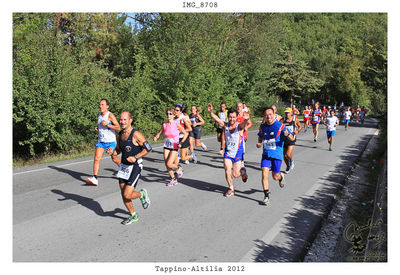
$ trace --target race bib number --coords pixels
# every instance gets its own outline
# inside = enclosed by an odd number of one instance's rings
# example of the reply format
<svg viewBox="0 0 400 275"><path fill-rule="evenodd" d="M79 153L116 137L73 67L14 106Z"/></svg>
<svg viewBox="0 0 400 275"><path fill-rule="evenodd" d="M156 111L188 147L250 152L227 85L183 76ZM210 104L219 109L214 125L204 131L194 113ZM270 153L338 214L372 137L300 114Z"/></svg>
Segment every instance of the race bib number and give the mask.
<svg viewBox="0 0 400 275"><path fill-rule="evenodd" d="M164 147L170 149L174 149L174 140L171 138L165 138L164 141Z"/></svg>
<svg viewBox="0 0 400 275"><path fill-rule="evenodd" d="M263 143L263 148L267 150L275 150L276 148L276 140L274 139L270 139L268 140L264 140Z"/></svg>
<svg viewBox="0 0 400 275"><path fill-rule="evenodd" d="M313 121L319 121L319 117L317 116L313 116Z"/></svg>
<svg viewBox="0 0 400 275"><path fill-rule="evenodd" d="M309 117L309 114L304 114L304 117Z"/></svg>
<svg viewBox="0 0 400 275"><path fill-rule="evenodd" d="M121 178L127 180L129 179L133 169L133 165L128 165L121 163L120 166L117 176L119 178Z"/></svg>
<svg viewBox="0 0 400 275"><path fill-rule="evenodd" d="M237 148L237 143L235 142L230 141L228 142L227 143L227 148L229 152L234 152Z"/></svg>

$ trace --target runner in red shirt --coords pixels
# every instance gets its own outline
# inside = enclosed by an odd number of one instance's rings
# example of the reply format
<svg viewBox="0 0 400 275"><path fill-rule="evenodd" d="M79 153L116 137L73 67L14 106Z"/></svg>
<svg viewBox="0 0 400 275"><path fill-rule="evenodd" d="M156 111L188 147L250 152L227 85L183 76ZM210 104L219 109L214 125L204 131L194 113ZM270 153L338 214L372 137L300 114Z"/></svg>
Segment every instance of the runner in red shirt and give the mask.
<svg viewBox="0 0 400 275"><path fill-rule="evenodd" d="M243 182L246 182L248 177L246 171L244 164L245 145L247 140L247 130L253 125L251 119L249 118L246 126L243 133L244 141L244 151L242 161L242 165L241 170L240 170ZM236 110L238 114L237 118L236 120L239 124L243 122L244 120L243 103L242 102L238 102L236 105Z"/></svg>

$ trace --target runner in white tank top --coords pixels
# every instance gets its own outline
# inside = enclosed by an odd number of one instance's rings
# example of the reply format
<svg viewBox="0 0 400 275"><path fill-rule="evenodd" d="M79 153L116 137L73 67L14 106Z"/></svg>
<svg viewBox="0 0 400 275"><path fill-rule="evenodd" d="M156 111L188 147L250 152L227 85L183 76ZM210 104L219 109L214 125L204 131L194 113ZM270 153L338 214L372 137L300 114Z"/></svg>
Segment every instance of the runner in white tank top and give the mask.
<svg viewBox="0 0 400 275"><path fill-rule="evenodd" d="M109 110L109 101L106 99L102 99L99 103L100 112L98 116L98 125L94 128L98 133L98 141L96 145L93 168L93 176L86 179L87 183L97 186L98 182L97 176L99 171L100 165L100 161L102 157L104 152L110 148L115 149L117 144L116 143L115 131L120 131L120 126L115 116ZM119 158L115 155L110 156L115 164L116 163L119 167L120 163Z"/></svg>

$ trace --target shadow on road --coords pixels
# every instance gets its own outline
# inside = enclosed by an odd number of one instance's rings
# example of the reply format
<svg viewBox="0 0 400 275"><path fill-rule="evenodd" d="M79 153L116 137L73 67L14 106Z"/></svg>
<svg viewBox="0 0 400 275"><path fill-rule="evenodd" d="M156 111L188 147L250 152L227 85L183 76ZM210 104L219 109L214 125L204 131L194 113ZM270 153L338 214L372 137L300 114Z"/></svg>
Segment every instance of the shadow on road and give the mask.
<svg viewBox="0 0 400 275"><path fill-rule="evenodd" d="M351 173L352 167L364 150L365 146L373 135L365 135L358 142L347 150L339 159L329 175L322 177L318 180L324 184L310 196L302 196L296 200L300 205L299 209L294 209L286 215L284 224L281 228L284 238L281 234L269 244L259 239L255 240L256 252L252 255L255 262L295 262L302 261L307 252L307 248L313 241L322 225L323 220L328 214L335 201L334 196L346 183L346 177ZM342 236L333 236L339 238Z"/></svg>
<svg viewBox="0 0 400 275"><path fill-rule="evenodd" d="M204 191L219 193L222 197L228 190L228 186L223 186L207 182L191 179L180 178L179 183L199 190ZM262 190L259 190L251 188L250 190L243 191L235 190L235 197L237 197L247 199L254 201L258 203L262 202L246 196L244 195L249 195L258 192L262 192Z"/></svg>
<svg viewBox="0 0 400 275"><path fill-rule="evenodd" d="M76 179L85 183L84 185L91 186L93 186L86 183L86 177L88 177L92 176L92 175L84 173L78 172L68 169L58 167L54 166L47 166L50 168L69 175ZM98 176L98 178L111 178L118 179L115 177L110 177L102 176ZM113 172L115 176L116 175L115 170L109 169L103 169Z"/></svg>
<svg viewBox="0 0 400 275"><path fill-rule="evenodd" d="M70 193L67 193L57 189L52 189L51 192L63 196L63 198L58 199L59 201L70 200L76 201L79 204L91 210L96 214L100 216L105 216L117 218L124 220L126 218L115 214L119 213L127 215L129 215L129 213L125 210L118 208L113 209L115 210L109 211L104 211L100 204L96 201L91 198L85 197L83 196Z"/></svg>

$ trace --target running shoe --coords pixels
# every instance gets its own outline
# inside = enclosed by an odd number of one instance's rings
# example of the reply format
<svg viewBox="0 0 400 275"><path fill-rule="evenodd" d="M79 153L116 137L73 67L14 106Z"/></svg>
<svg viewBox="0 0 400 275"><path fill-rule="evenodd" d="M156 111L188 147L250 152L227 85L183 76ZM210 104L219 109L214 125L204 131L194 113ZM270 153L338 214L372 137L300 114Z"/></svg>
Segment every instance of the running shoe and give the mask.
<svg viewBox="0 0 400 275"><path fill-rule="evenodd" d="M176 178L172 179L171 180L167 185L169 187L176 185L178 183Z"/></svg>
<svg viewBox="0 0 400 275"><path fill-rule="evenodd" d="M149 198L147 190L143 188L143 189L140 190L140 192L142 195L140 198L140 200L144 209L147 209L150 205L150 198Z"/></svg>
<svg viewBox="0 0 400 275"><path fill-rule="evenodd" d="M189 164L189 160L185 160L184 162L185 164Z"/></svg>
<svg viewBox="0 0 400 275"><path fill-rule="evenodd" d="M137 223L139 221L138 216L135 212L134 214L130 216L125 220L121 222L124 225L128 225L132 223Z"/></svg>
<svg viewBox="0 0 400 275"><path fill-rule="evenodd" d="M328 150L330 151L334 151L333 150L330 146Z"/></svg>
<svg viewBox="0 0 400 275"><path fill-rule="evenodd" d="M290 163L290 168L289 166L290 170L294 169L295 165L293 160L291 160Z"/></svg>
<svg viewBox="0 0 400 275"><path fill-rule="evenodd" d="M203 143L201 143L201 147L203 151L206 151L207 150L207 146Z"/></svg>
<svg viewBox="0 0 400 275"><path fill-rule="evenodd" d="M279 180L279 185L282 189L285 185L285 179L284 174L281 173L281 180Z"/></svg>
<svg viewBox="0 0 400 275"><path fill-rule="evenodd" d="M307 128L303 131L306 132L308 131L308 128Z"/></svg>
<svg viewBox="0 0 400 275"><path fill-rule="evenodd" d="M198 160L197 159L195 152L192 152L192 158L194 163L196 164Z"/></svg>
<svg viewBox="0 0 400 275"><path fill-rule="evenodd" d="M98 186L98 179L97 179L93 176L91 177L86 179L86 182L89 184L96 186Z"/></svg>
<svg viewBox="0 0 400 275"><path fill-rule="evenodd" d="M288 174L289 173L291 168L290 169L290 165L286 167L285 173Z"/></svg>
<svg viewBox="0 0 400 275"><path fill-rule="evenodd" d="M260 203L263 205L268 205L270 201L268 196L265 196L262 202Z"/></svg>
<svg viewBox="0 0 400 275"><path fill-rule="evenodd" d="M182 177L183 175L183 169L181 165L179 163L178 168L176 172L176 175L178 179Z"/></svg>
<svg viewBox="0 0 400 275"><path fill-rule="evenodd" d="M229 188L229 190L223 195L226 197L230 197L234 196L234 190L233 190Z"/></svg>
<svg viewBox="0 0 400 275"><path fill-rule="evenodd" d="M244 183L247 182L248 176L246 172L246 168L244 167L243 166L240 170L242 179Z"/></svg>

